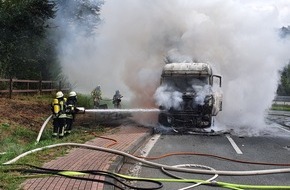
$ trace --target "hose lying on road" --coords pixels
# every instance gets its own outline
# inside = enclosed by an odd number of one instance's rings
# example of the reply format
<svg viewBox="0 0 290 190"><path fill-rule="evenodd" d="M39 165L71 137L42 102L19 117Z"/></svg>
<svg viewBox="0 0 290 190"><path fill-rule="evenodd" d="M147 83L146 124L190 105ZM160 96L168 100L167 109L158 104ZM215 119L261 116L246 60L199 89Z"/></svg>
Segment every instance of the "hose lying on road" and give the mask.
<svg viewBox="0 0 290 190"><path fill-rule="evenodd" d="M196 167L210 170L215 171L215 169L207 166L195 164L183 164L179 165L175 165L172 167L180 167L178 168L187 167ZM162 171L169 176L173 177L177 179L184 179L184 178L174 175L171 173L167 171L163 168L161 168ZM184 190L189 189L195 187L196 187L203 184L203 182L198 182L198 183L183 188L177 189L180 190ZM209 179L205 180L204 182L211 182L217 178L218 176L216 173L214 176Z"/></svg>
<svg viewBox="0 0 290 190"><path fill-rule="evenodd" d="M125 179L124 177L116 175L115 173L106 171L96 170L69 171L65 170L52 169L40 167L35 166L27 164L12 164L8 166L17 168L7 168L2 170L5 172L17 172L25 175L16 177L21 178L34 178L38 177L59 176L75 179L95 182L99 182L110 185L122 190L126 190L127 188L131 189L142 190L156 190L162 188L163 184L159 181L147 179ZM102 176L112 179L122 185L119 185L109 180L105 180L97 178L92 178L92 175L97 176ZM132 182L142 182L143 186L136 186L132 185ZM33 175L27 175L28 174L35 174ZM143 185L146 184L146 187ZM125 183L124 178L126 181Z"/></svg>
<svg viewBox="0 0 290 190"><path fill-rule="evenodd" d="M119 182L119 180L114 178L118 177L128 181L140 181L152 183L159 185L154 187L148 187L151 189L158 189L162 187L162 182L183 183L194 183L202 185L206 185L216 187L220 187L234 190L253 189L273 190L280 189L286 189L290 190L290 186L284 186L262 185L247 185L230 183L218 181L203 180L195 179L179 179L157 178L149 178L129 176L127 175L97 170L90 170L72 171L52 169L39 167L26 164L13 164L4 166L23 166L26 168L19 168L13 169L9 168L3 170L6 172L10 171L13 172L18 172L25 173L25 176L16 176L22 178L31 178L52 176L56 175L70 178L74 179L105 183L116 187L122 190L126 190L121 187L111 182L98 179L86 178L87 175L100 175L112 178ZM143 190L148 189L148 188L131 186L127 184L125 185L132 189ZM35 173L39 175L27 175L27 173ZM28 169L27 166L32 169Z"/></svg>
<svg viewBox="0 0 290 190"><path fill-rule="evenodd" d="M142 179L147 179L156 180L160 182L169 182L188 183L202 183L203 185L207 185L217 187L221 187L225 188L238 190L249 189L254 190L252 189L273 190L277 190L277 189L281 190L285 189L290 190L290 186L282 186L264 185L247 185L231 183L224 182L218 181L212 181L208 182L204 180L194 179L176 179L158 178L146 178L130 176L121 174L116 174L119 176L121 176L125 178L126 179L137 179L135 178Z"/></svg>
<svg viewBox="0 0 290 190"><path fill-rule="evenodd" d="M228 161L233 162L245 164L259 165L278 166L290 166L290 163L281 163L263 162L252 161L233 159L229 158L212 154L203 153L195 152L173 152L165 154L158 156L153 156L149 157L147 156L143 156L133 155L139 158L147 160L155 160L164 158L172 156L176 156L183 155L181 156L188 155L201 156L210 157L214 158ZM98 138L106 139L114 142L106 146L107 148L114 145L118 143L116 139L100 136L96 135L93 131L92 133L93 135Z"/></svg>
<svg viewBox="0 0 290 190"><path fill-rule="evenodd" d="M233 159L216 155L203 153L193 152L171 152L173 153L164 154L160 156L152 157L148 157L136 156L136 157L148 160L152 160L161 159L167 157L179 155L189 155L202 156L211 157L223 160L240 163L246 164L261 165L278 166L290 166L290 163L277 163L261 162L257 162L242 160Z"/></svg>
<svg viewBox="0 0 290 190"><path fill-rule="evenodd" d="M3 165L10 165L18 160L23 157L27 155L38 151L56 147L67 146L80 147L95 150L103 151L127 157L142 163L159 168L163 168L167 170L191 173L208 174L233 175L237 176L254 175L273 174L278 173L290 173L290 168L278 169L259 170L247 171L221 171L219 170L215 171L203 169L196 169L180 168L156 163L147 161L136 157L121 151L116 150L112 149L95 146L82 144L72 143L60 143L39 148L26 152L9 161L4 163ZM148 180L162 182L169 182L192 183L198 183L203 185L207 185L237 190L248 189L286 189L290 190L290 186L280 186L258 185L246 185L230 183L222 182L201 180L195 179L178 179L156 178L148 178L136 177L115 173L113 174L117 176L123 178L127 180L144 180L144 181ZM59 174L66 177L71 177L77 180L76 176L81 175L82 171L64 171ZM88 171L84 171L83 170L83 175L87 174ZM87 180L87 178L78 178L83 180ZM51 170L50 168L46 170ZM59 175L58 173L54 175Z"/></svg>
<svg viewBox="0 0 290 190"><path fill-rule="evenodd" d="M162 168L173 171L177 171L191 173L208 174L229 175L237 176L254 175L274 174L279 173L290 173L290 168L272 169L259 170L241 171L232 171L218 170L214 171L202 169L182 168L178 168L171 166L163 164L156 163L144 160L136 157L132 155L118 150L107 148L96 146L83 144L73 143L61 143L59 144L49 145L44 147L31 150L22 154L11 160L4 163L3 162L4 165L9 164L11 164L15 162L21 158L29 154L39 151L47 149L52 148L63 146L67 146L80 147L95 150L103 151L127 157L147 165L159 168Z"/></svg>

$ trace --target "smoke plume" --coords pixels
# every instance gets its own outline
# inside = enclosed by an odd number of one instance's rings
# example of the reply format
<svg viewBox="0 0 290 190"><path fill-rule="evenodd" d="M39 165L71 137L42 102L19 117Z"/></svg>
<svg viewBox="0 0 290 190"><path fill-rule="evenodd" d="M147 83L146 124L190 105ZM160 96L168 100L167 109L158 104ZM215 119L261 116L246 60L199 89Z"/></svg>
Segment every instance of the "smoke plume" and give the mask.
<svg viewBox="0 0 290 190"><path fill-rule="evenodd" d="M76 86L77 90L88 93L97 85L101 85L104 95L109 97L113 96L115 90L119 89L122 94L131 101L133 107L157 107L153 96L159 85L161 71L166 56L175 50L181 55L185 55L202 62L209 62L213 67L214 73L222 75L223 79L222 89L223 93L223 110L218 116L218 122L221 126L235 129L248 128L254 133L265 127L264 118L265 110L269 108L274 97L278 82L280 77L278 72L289 62L289 39L280 39L279 34L279 28L289 24L289 10L290 4L280 0L264 1L214 0L195 1L187 0L107 0L101 8L100 14L102 21L92 36L78 35L83 27L76 26L73 30L66 30L60 43L60 59L65 73ZM180 101L175 95L167 95L169 99ZM157 95L157 103L161 101ZM170 104L175 105L176 101Z"/></svg>
<svg viewBox="0 0 290 190"><path fill-rule="evenodd" d="M165 107L164 108L164 109L168 110L171 108L175 108L173 109L180 110L181 108L181 103L183 102L182 97L182 93L173 89L173 87L167 85L163 85L159 87L158 87L154 95L154 99L156 100L156 105Z"/></svg>
<svg viewBox="0 0 290 190"><path fill-rule="evenodd" d="M204 87L200 88L196 86L193 86L193 88L197 93L197 97L196 95L195 102L199 105L204 105L205 101L204 103L205 98L207 95L211 95L212 91L211 86L209 85L205 85Z"/></svg>

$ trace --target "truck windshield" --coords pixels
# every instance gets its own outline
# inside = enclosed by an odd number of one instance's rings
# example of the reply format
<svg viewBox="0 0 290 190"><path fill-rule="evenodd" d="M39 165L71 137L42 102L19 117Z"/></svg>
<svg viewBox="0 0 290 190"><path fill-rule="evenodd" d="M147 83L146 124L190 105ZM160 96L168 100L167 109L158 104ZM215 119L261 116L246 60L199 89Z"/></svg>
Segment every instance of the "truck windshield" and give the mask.
<svg viewBox="0 0 290 190"><path fill-rule="evenodd" d="M162 83L163 85L167 84L166 85L170 86L175 90L182 92L194 92L204 87L204 86L209 84L209 77L207 76L200 76L196 77L190 76L167 76L163 78Z"/></svg>

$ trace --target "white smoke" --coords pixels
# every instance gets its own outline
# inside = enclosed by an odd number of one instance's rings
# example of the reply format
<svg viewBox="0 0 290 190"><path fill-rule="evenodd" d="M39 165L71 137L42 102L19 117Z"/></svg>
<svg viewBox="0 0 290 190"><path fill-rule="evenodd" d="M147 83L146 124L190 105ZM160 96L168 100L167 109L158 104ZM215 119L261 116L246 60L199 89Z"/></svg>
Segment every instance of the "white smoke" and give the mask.
<svg viewBox="0 0 290 190"><path fill-rule="evenodd" d="M183 101L182 96L182 92L177 91L170 86L166 85L161 85L163 86L158 87L154 95L154 99L156 100L156 105L161 106L162 106L167 110L171 109L169 108L175 108L173 109L180 110L181 108L181 104Z"/></svg>
<svg viewBox="0 0 290 190"><path fill-rule="evenodd" d="M195 91L196 92L197 92L195 99L195 103L199 105L204 105L205 102L204 101L206 96L211 95L212 93L212 89L210 85L200 86L196 86L194 85L192 86Z"/></svg>
<svg viewBox="0 0 290 190"><path fill-rule="evenodd" d="M214 68L214 73L222 75L223 79L222 89L223 93L223 110L218 117L219 122L230 128L251 128L251 131L264 129L264 111L270 107L276 91L279 78L278 72L289 62L289 39L280 39L278 30L283 26L290 24L289 10L290 2L277 0L259 1L217 0L194 1L190 0L107 0L102 8L101 13L104 22L97 28L95 36L88 38L81 36L74 36L74 31L67 30L60 45L61 52L61 61L65 72L71 81L77 84L77 88L82 91L89 92L99 83L107 96L113 95L115 90L119 89L124 96L130 98L134 106L145 107L151 107L155 105L153 96L159 85L159 80L164 58L170 50L175 49L182 55L188 55L202 62L210 62Z"/></svg>
<svg viewBox="0 0 290 190"><path fill-rule="evenodd" d="M165 61L167 63L192 63L194 62L193 57L192 57L188 55L183 55L179 53L177 49L172 49L168 51L167 54Z"/></svg>

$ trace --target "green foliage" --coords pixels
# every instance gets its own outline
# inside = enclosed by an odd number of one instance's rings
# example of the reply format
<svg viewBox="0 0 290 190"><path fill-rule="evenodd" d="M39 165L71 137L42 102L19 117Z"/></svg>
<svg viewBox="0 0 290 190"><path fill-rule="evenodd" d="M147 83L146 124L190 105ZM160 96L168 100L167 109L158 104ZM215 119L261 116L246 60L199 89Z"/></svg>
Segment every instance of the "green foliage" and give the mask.
<svg viewBox="0 0 290 190"><path fill-rule="evenodd" d="M83 107L88 108L92 107L93 104L92 103L91 97L88 95L83 94L79 93L77 93L77 97L78 101L77 104L79 107Z"/></svg>
<svg viewBox="0 0 290 190"><path fill-rule="evenodd" d="M85 35L89 35L93 34L97 26L100 22L100 18L99 16L100 12L100 8L104 1L100 0L93 1L85 0L77 0L73 1L69 0L57 0L58 10L58 15L62 17L62 19L66 21L63 23L61 23L65 25L65 30L68 28L74 29L70 27L73 26L78 26L78 30L77 31Z"/></svg>
<svg viewBox="0 0 290 190"><path fill-rule="evenodd" d="M57 58L57 43L65 37L65 30L71 30L73 26L77 28L80 33L89 35L93 33L100 21L99 15L100 7L104 1L75 0L77 1L65 0L0 0L0 78L10 78L44 80L61 80L66 77L62 75L62 69ZM61 20L59 24L55 18L57 14Z"/></svg>
<svg viewBox="0 0 290 190"><path fill-rule="evenodd" d="M77 94L77 106L79 107L83 107L87 109L92 109L93 107L93 100L91 96L92 95L86 94L84 94L76 92ZM107 104L107 106L112 108L113 107L112 100L108 98L106 98L104 97L100 102L100 104ZM68 97L68 93L69 93L68 91L65 95L65 97ZM55 97L51 97L49 98L53 98Z"/></svg>
<svg viewBox="0 0 290 190"><path fill-rule="evenodd" d="M1 54L0 61L0 76L4 78L14 77L28 79L38 79L44 76L46 77L47 70L44 70L46 63L53 60L47 56L47 52L53 51L51 45L46 38L46 32L49 27L47 20L55 17L55 4L53 1L45 0L6 0L0 2L0 50Z"/></svg>
<svg viewBox="0 0 290 190"><path fill-rule="evenodd" d="M280 83L277 90L277 94L281 96L289 96L290 94L290 64L288 64L283 70L281 73L281 76Z"/></svg>
<svg viewBox="0 0 290 190"><path fill-rule="evenodd" d="M93 98L90 96L92 95L84 94L77 93L78 102L78 106L81 107L83 107L87 109L92 109L93 107ZM100 105L102 105L106 104L108 108L113 108L113 106L112 99L104 97L103 96L101 102L100 100ZM124 108L127 107L125 102L122 102L122 105Z"/></svg>
<svg viewBox="0 0 290 190"><path fill-rule="evenodd" d="M290 106L288 105L281 105L273 104L271 108L272 110L283 111L290 111Z"/></svg>
<svg viewBox="0 0 290 190"><path fill-rule="evenodd" d="M2 125L1 123L1 128L6 129L7 129L11 126L7 123L3 123Z"/></svg>
<svg viewBox="0 0 290 190"><path fill-rule="evenodd" d="M53 144L69 142L83 143L95 137L94 135L79 127L75 126L72 134L62 139L55 138L51 138L52 123L50 121L47 126L42 135L40 142L38 144L34 144L38 134L34 132L27 128L20 126L14 131L12 130L10 131L11 135L6 138L0 138L0 143L2 148L5 148L0 151L1 155L0 156L0 177L1 181L0 185L0 189L11 190L19 189L19 185L27 178L22 178L24 175L17 172L5 172L5 169L12 168L16 168L8 165L2 165L2 163L6 162L27 151L38 148L46 146ZM48 162L57 157L65 155L72 147L60 147L57 148L45 150L30 154L24 157L17 161L17 164L28 163L33 165L40 166L44 163ZM4 132L9 133L10 127ZM7 125L2 124L0 128ZM97 133L101 131L95 131Z"/></svg>
<svg viewBox="0 0 290 190"><path fill-rule="evenodd" d="M8 133L11 135L7 138L0 138L1 144L2 145L0 151L9 152L13 152L17 154L18 153L22 151L21 146L24 140L25 141L33 141L34 137L35 139L36 133L31 130L21 126L19 126L15 128L10 128L10 125L5 123L1 125L1 129L0 130L6 133Z"/></svg>

